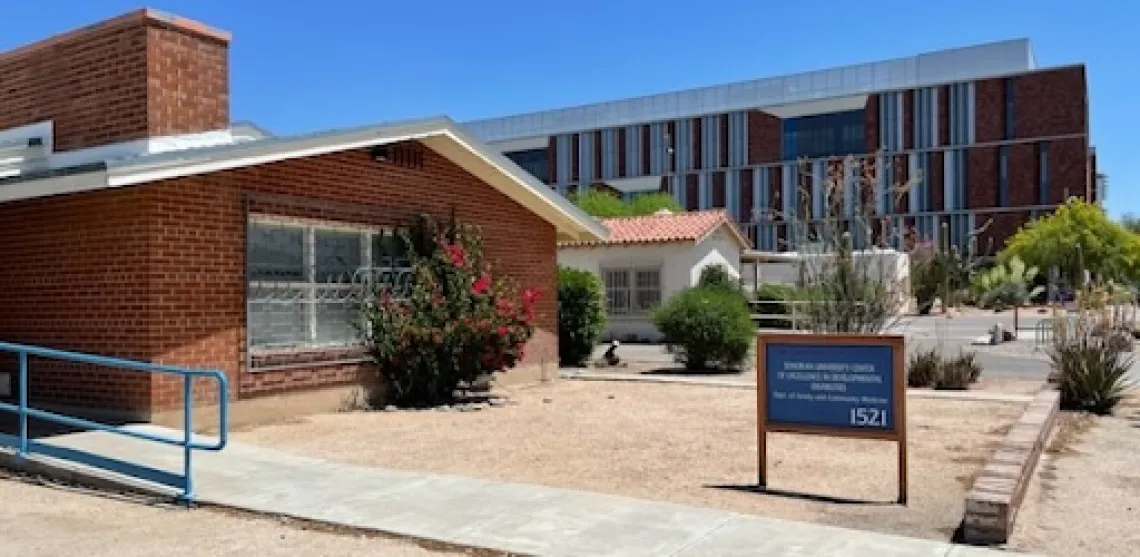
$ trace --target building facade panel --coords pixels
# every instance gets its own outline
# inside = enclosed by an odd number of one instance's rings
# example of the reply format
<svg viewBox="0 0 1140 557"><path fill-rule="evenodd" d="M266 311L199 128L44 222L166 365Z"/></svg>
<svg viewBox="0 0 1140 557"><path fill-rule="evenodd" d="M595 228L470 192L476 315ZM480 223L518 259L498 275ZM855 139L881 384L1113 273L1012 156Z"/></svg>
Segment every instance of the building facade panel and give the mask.
<svg viewBox="0 0 1140 557"><path fill-rule="evenodd" d="M976 81L976 102L977 108L975 116L976 140L980 143L996 142L1004 139L1005 105L1004 99L1005 93L1005 80L1001 78Z"/></svg>
<svg viewBox="0 0 1140 557"><path fill-rule="evenodd" d="M1085 67L1079 66L1025 74L1014 77L1012 85L1014 117L1013 125L1017 138L1029 139L1076 134L1088 134L1088 97Z"/></svg>

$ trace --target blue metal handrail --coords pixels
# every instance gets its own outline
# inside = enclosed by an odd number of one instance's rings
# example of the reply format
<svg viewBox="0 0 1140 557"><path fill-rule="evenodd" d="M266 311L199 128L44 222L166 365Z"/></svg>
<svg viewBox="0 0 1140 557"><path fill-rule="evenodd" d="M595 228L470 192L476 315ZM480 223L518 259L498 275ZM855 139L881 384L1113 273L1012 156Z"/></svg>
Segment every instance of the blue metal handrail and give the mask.
<svg viewBox="0 0 1140 557"><path fill-rule="evenodd" d="M32 447L28 434L28 418L32 417L73 427L91 429L143 440L183 447L183 473L180 500L188 503L194 500L192 473L192 450L220 451L226 446L228 435L228 380L223 372L216 370L198 370L47 348L4 342L0 342L0 351L17 354L19 364L19 382L18 405L0 402L0 410L19 414L19 441L17 459L24 459L30 454ZM175 375L183 377L183 435L181 439L155 435L38 409L28 407L28 355L46 358L84 363L133 371ZM198 377L211 378L218 382L219 420L219 435L216 442L208 444L193 440L193 380Z"/></svg>

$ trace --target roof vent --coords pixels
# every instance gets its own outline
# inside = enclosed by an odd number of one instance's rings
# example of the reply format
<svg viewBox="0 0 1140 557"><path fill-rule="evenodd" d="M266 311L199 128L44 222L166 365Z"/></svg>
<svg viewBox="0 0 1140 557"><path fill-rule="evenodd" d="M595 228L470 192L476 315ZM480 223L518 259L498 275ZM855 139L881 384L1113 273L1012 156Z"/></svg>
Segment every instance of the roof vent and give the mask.
<svg viewBox="0 0 1140 557"><path fill-rule="evenodd" d="M670 210L666 208L662 208L654 213L654 216L668 216L673 214Z"/></svg>

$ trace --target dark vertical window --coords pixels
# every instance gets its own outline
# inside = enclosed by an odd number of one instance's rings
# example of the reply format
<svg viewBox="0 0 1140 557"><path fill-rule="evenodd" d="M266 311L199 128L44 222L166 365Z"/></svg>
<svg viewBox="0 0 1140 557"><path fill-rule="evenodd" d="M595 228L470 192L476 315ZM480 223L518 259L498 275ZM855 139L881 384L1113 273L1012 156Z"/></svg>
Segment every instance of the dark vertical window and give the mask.
<svg viewBox="0 0 1140 557"><path fill-rule="evenodd" d="M1014 80L1007 77L1004 81L1005 90L1004 97L1004 139L1014 139Z"/></svg>
<svg viewBox="0 0 1140 557"><path fill-rule="evenodd" d="M534 149L505 153L506 157L511 160L543 182L549 183L549 161L548 150L544 148Z"/></svg>
<svg viewBox="0 0 1140 557"><path fill-rule="evenodd" d="M1048 142L1039 142L1038 147L1039 181L1039 195L1038 203L1044 205L1048 203Z"/></svg>
<svg viewBox="0 0 1140 557"><path fill-rule="evenodd" d="M1008 146L1002 146L999 148L998 167L999 181L997 205L1003 207L1008 206Z"/></svg>

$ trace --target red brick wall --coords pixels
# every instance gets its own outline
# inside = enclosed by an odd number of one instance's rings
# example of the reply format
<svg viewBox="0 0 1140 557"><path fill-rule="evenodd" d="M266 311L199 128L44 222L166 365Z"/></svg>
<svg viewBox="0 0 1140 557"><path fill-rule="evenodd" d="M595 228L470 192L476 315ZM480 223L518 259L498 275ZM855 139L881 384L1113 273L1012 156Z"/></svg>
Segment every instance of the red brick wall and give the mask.
<svg viewBox="0 0 1140 557"><path fill-rule="evenodd" d="M1071 134L1088 134L1088 109L1087 86L1084 65L1025 74L1014 78L1014 130L1016 138L1032 138Z"/></svg>
<svg viewBox="0 0 1140 557"><path fill-rule="evenodd" d="M89 195L49 198L0 205L0 276L0 340L142 360L150 356L152 333L147 301L152 294L148 281L151 267L143 196L138 189L122 189ZM29 394L33 405L45 402L74 407L148 410L150 374L114 370L33 358L30 362ZM0 370L15 372L15 359L0 359Z"/></svg>
<svg viewBox="0 0 1140 557"><path fill-rule="evenodd" d="M1008 160L1007 177L1008 205L1013 206L1037 205L1039 200L1039 194L1040 177L1037 148L1036 144L1026 143L1008 145Z"/></svg>
<svg viewBox="0 0 1140 557"><path fill-rule="evenodd" d="M415 213L449 214L453 207L459 220L483 227L486 253L500 271L544 294L537 310L539 331L528 347L527 363L551 362L557 359L555 277L556 239L554 227L428 149L421 170L377 164L364 149L180 179L124 189L0 205L0 229L7 240L0 249L0 298L6 311L0 313L0 337L180 365L224 370L231 379L232 394L238 397L354 381L358 370L350 367L242 373L245 331L243 191L306 197L353 206L353 221L384 225L406 224ZM173 381L143 377L127 381L102 375L32 378L42 386L34 393L55 400L157 412L180 406L181 386ZM328 210L254 206L291 216L348 219ZM204 402L209 385L203 382L197 391ZM144 396L148 388L153 404L147 409Z"/></svg>
<svg viewBox="0 0 1140 557"><path fill-rule="evenodd" d="M945 146L949 144L950 131L949 116L949 106L950 88L946 85L938 87L938 100L937 104L938 124L938 145Z"/></svg>
<svg viewBox="0 0 1140 557"><path fill-rule="evenodd" d="M749 164L767 163L780 161L782 157L782 138L781 119L760 111L750 111L748 115L748 160Z"/></svg>
<svg viewBox="0 0 1140 557"><path fill-rule="evenodd" d="M978 208L995 207L997 203L997 196L999 185L998 162L998 146L976 147L967 150L967 180L966 208Z"/></svg>
<svg viewBox="0 0 1140 557"><path fill-rule="evenodd" d="M993 79L979 80L975 82L975 141L981 143L997 141L1004 139L1005 107L1005 81L1002 77Z"/></svg>
<svg viewBox="0 0 1140 557"><path fill-rule="evenodd" d="M227 59L227 39L212 32L202 32L182 23L168 23L139 11L0 54L0 75L4 79L0 92L0 129L53 119L55 150L70 150L163 134L183 133L223 128L229 123Z"/></svg>
<svg viewBox="0 0 1140 557"><path fill-rule="evenodd" d="M711 202L713 208L725 208L727 203L726 197L727 193L726 177L724 172L713 172L711 175Z"/></svg>
<svg viewBox="0 0 1140 557"><path fill-rule="evenodd" d="M1087 141L1083 138L1049 141L1047 169L1048 173L1048 186L1047 195L1049 203L1063 203L1067 196L1082 196L1087 188L1088 175L1087 174L1088 158Z"/></svg>
<svg viewBox="0 0 1140 557"><path fill-rule="evenodd" d="M874 153L878 151L880 146L879 127L879 95L875 94L870 94L867 98L865 106L864 117L866 148L866 153Z"/></svg>

